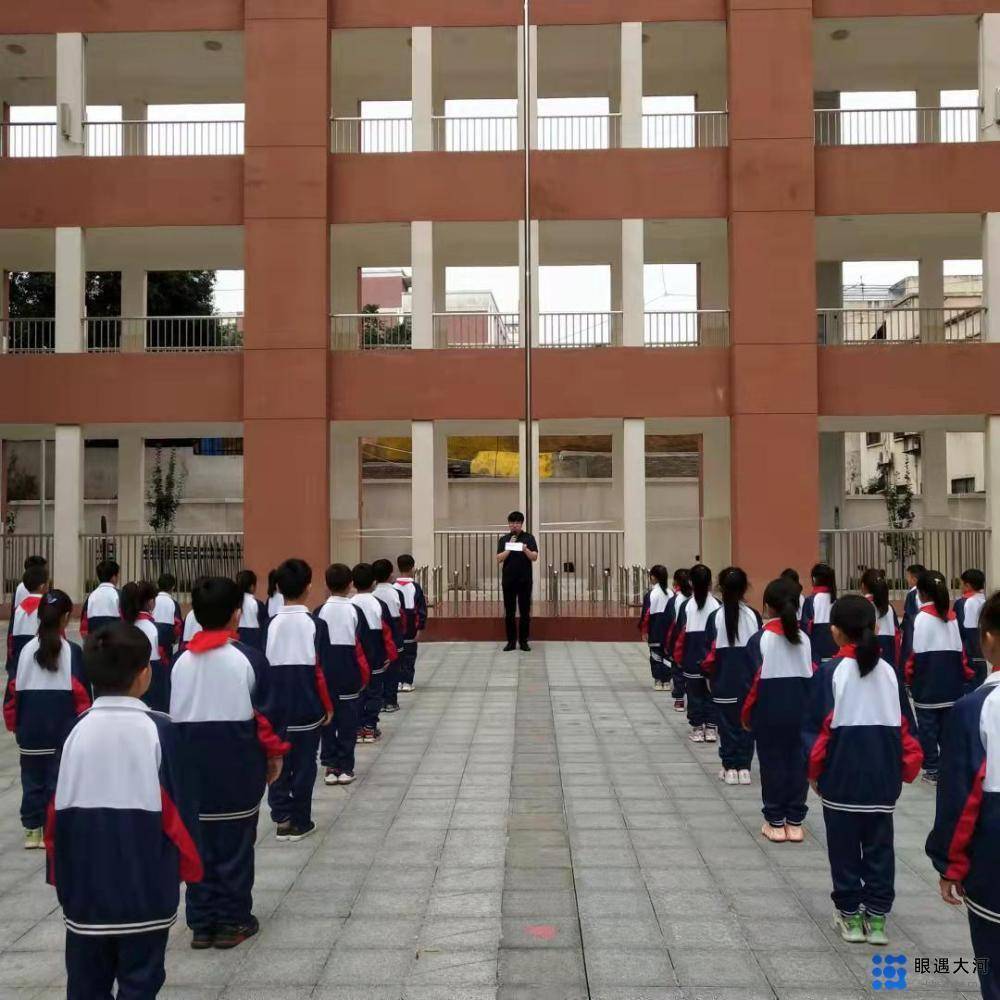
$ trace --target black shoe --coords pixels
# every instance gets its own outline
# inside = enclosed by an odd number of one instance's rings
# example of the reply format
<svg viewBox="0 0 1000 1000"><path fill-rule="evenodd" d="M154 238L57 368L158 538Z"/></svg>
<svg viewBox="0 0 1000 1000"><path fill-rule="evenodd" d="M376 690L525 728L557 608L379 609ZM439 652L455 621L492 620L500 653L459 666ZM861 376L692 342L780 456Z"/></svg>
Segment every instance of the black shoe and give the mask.
<svg viewBox="0 0 1000 1000"><path fill-rule="evenodd" d="M247 924L239 925L226 925L217 929L214 940L214 948L225 950L233 948L257 934L259 930L259 923L256 917L251 915Z"/></svg>
<svg viewBox="0 0 1000 1000"><path fill-rule="evenodd" d="M520 647L521 651L530 652L531 648L527 641L520 643Z"/></svg>
<svg viewBox="0 0 1000 1000"><path fill-rule="evenodd" d="M383 713L390 714L400 711L400 706L397 704L387 704L381 710Z"/></svg>
<svg viewBox="0 0 1000 1000"><path fill-rule="evenodd" d="M513 651L516 649L516 644L512 641L507 643L503 650L504 652Z"/></svg>
<svg viewBox="0 0 1000 1000"><path fill-rule="evenodd" d="M198 929L193 931L193 935L191 943L191 948L195 950L203 950L211 948L215 945L216 935L216 928L209 928L207 929Z"/></svg>
<svg viewBox="0 0 1000 1000"><path fill-rule="evenodd" d="M316 828L315 822L309 821L305 825L300 827L293 824L287 834L285 839L291 842L297 842L312 834Z"/></svg>

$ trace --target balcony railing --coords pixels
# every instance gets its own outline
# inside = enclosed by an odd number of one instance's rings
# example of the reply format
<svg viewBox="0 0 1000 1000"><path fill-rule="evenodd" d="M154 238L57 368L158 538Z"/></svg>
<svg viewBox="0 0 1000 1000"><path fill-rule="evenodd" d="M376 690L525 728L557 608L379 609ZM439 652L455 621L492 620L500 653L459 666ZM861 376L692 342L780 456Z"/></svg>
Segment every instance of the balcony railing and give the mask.
<svg viewBox="0 0 1000 1000"><path fill-rule="evenodd" d="M966 143L980 141L980 108L960 108L924 107L909 109L816 109L815 114L815 141L818 146L912 144L917 143Z"/></svg>
<svg viewBox="0 0 1000 1000"><path fill-rule="evenodd" d="M361 153L368 154L391 153L404 153L413 151L413 124L411 118L385 119L365 119L353 117L331 119L331 152L336 153Z"/></svg>
<svg viewBox="0 0 1000 1000"><path fill-rule="evenodd" d="M519 315L472 311L435 313L433 319L434 344L435 348L516 348L521 346L519 331Z"/></svg>
<svg viewBox="0 0 1000 1000"><path fill-rule="evenodd" d="M644 344L648 347L725 347L729 345L729 310L698 310L683 312L651 312L645 314L645 325Z"/></svg>
<svg viewBox="0 0 1000 1000"><path fill-rule="evenodd" d="M58 141L57 125L53 123L8 123L0 126L0 144L3 156L14 158L35 158L56 157Z"/></svg>
<svg viewBox="0 0 1000 1000"><path fill-rule="evenodd" d="M728 114L724 112L696 112L669 114L644 114L642 118L642 144L644 148L715 148L728 146Z"/></svg>
<svg viewBox="0 0 1000 1000"><path fill-rule="evenodd" d="M986 308L981 306L962 308L936 309L910 308L886 309L818 309L818 341L820 345L927 343L974 343L983 341L986 322Z"/></svg>
<svg viewBox="0 0 1000 1000"><path fill-rule="evenodd" d="M243 316L239 314L215 314L206 316L132 317L87 317L84 321L85 345L87 351L94 353L123 352L212 352L241 350L243 343Z"/></svg>
<svg viewBox="0 0 1000 1000"><path fill-rule="evenodd" d="M621 146L621 114L597 114L595 115L539 116L537 120L537 148L541 150L591 150L617 148Z"/></svg>
<svg viewBox="0 0 1000 1000"><path fill-rule="evenodd" d="M622 312L588 312L584 313L544 313L540 315L537 345L542 348L570 348L620 346L622 339Z"/></svg>
<svg viewBox="0 0 1000 1000"><path fill-rule="evenodd" d="M138 156L177 156L240 155L244 154L244 122L231 120L215 121L155 121L137 120L118 122L87 122L84 127L87 155L99 157Z"/></svg>
<svg viewBox="0 0 1000 1000"><path fill-rule="evenodd" d="M349 351L393 349L409 349L412 345L412 317L408 314L390 314L359 313L355 314L336 314L331 317L331 346L333 350Z"/></svg>
<svg viewBox="0 0 1000 1000"><path fill-rule="evenodd" d="M436 116L433 120L434 149L438 151L463 152L515 151L522 148L518 117L450 117Z"/></svg>
<svg viewBox="0 0 1000 1000"><path fill-rule="evenodd" d="M0 321L0 334L2 334L2 354L33 354L52 353L55 349L55 318L19 318Z"/></svg>

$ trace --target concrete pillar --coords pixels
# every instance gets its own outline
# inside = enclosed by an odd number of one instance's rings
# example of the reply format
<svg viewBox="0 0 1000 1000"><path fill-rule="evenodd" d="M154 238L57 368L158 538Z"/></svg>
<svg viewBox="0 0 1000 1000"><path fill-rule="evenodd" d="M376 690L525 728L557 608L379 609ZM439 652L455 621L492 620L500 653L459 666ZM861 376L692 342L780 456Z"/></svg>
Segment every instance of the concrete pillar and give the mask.
<svg viewBox="0 0 1000 1000"><path fill-rule="evenodd" d="M924 526L930 528L940 528L949 526L948 496L950 484L948 479L947 460L947 430L935 429L923 432L920 458L921 474L922 522Z"/></svg>
<svg viewBox="0 0 1000 1000"><path fill-rule="evenodd" d="M122 155L145 155L148 148L146 123L148 112L148 104L142 99L131 99L122 102L122 119L124 123L122 130Z"/></svg>
<svg viewBox="0 0 1000 1000"><path fill-rule="evenodd" d="M411 87L413 151L431 151L434 147L433 122L433 29L429 27L415 27L411 28L411 66L412 80Z"/></svg>
<svg viewBox="0 0 1000 1000"><path fill-rule="evenodd" d="M430 421L413 421L411 425L411 519L412 553L418 567L434 565L435 495L435 443L434 424Z"/></svg>
<svg viewBox="0 0 1000 1000"><path fill-rule="evenodd" d="M359 438L354 430L345 430L334 422L330 437L331 491L331 531L333 560L353 566L361 560L361 459Z"/></svg>
<svg viewBox="0 0 1000 1000"><path fill-rule="evenodd" d="M141 352L145 350L146 339L145 320L147 309L147 272L138 266L121 270L121 300L120 313L122 317L132 321L123 324L121 334L121 352Z"/></svg>
<svg viewBox="0 0 1000 1000"><path fill-rule="evenodd" d="M918 111L916 129L916 141L920 143L936 143L940 141L940 113L936 110L927 110L922 112ZM939 86L934 85L916 88L916 101L918 109L938 109L941 102L941 92Z"/></svg>
<svg viewBox="0 0 1000 1000"><path fill-rule="evenodd" d="M985 460L986 526L991 531L988 564L986 570L988 592L997 589L1000 578L1000 415L987 415L986 420L986 429L984 442Z"/></svg>
<svg viewBox="0 0 1000 1000"><path fill-rule="evenodd" d="M77 227L57 227L55 231L55 254L56 262L55 285L55 350L59 353L78 353L84 350L83 330L84 326L86 265L85 258L85 231Z"/></svg>
<svg viewBox="0 0 1000 1000"><path fill-rule="evenodd" d="M626 22L621 25L620 94L621 129L621 147L626 148L638 148L642 146L643 65L642 22Z"/></svg>
<svg viewBox="0 0 1000 1000"><path fill-rule="evenodd" d="M844 333L843 317L840 311L843 307L843 271L842 262L818 261L816 267L817 309L821 310L816 317L820 344L837 344L842 342Z"/></svg>
<svg viewBox="0 0 1000 1000"><path fill-rule="evenodd" d="M983 222L982 253L983 257L983 305L988 309L983 319L983 339L994 342L1000 341L1000 213L984 213Z"/></svg>
<svg viewBox="0 0 1000 1000"><path fill-rule="evenodd" d="M411 225L412 313L412 348L417 349L429 349L433 347L434 267L433 223L428 221L413 221Z"/></svg>
<svg viewBox="0 0 1000 1000"><path fill-rule="evenodd" d="M63 590L75 601L81 601L83 585L80 536L83 528L84 439L81 426L64 426L55 427L55 461L53 570L52 574L54 585Z"/></svg>
<svg viewBox="0 0 1000 1000"><path fill-rule="evenodd" d="M645 341L645 300L644 289L645 227L643 219L623 219L621 234L621 272L622 343L626 346L643 346Z"/></svg>
<svg viewBox="0 0 1000 1000"><path fill-rule="evenodd" d="M435 492L434 504L435 518L435 527L446 527L450 516L450 496L448 470L448 434L440 425L434 424L434 470Z"/></svg>
<svg viewBox="0 0 1000 1000"><path fill-rule="evenodd" d="M718 419L709 424L702 433L701 478L701 558L716 574L732 562L731 513L731 430L729 419ZM750 580L759 595L768 581Z"/></svg>
<svg viewBox="0 0 1000 1000"><path fill-rule="evenodd" d="M720 246L718 254L699 262L698 267L697 310L729 310L729 285L728 264L724 247ZM698 332L699 342L702 346L728 346L728 317L709 312L698 317ZM686 338L689 332L686 328L684 332Z"/></svg>
<svg viewBox="0 0 1000 1000"><path fill-rule="evenodd" d="M980 43L979 48L979 88L983 109L981 121L980 141L994 141L1000 138L1000 13L982 13L979 20Z"/></svg>
<svg viewBox="0 0 1000 1000"><path fill-rule="evenodd" d="M613 476L621 490L624 534L623 559L626 566L647 566L647 553L646 538L647 532L645 419L623 419L620 453L613 455Z"/></svg>
<svg viewBox="0 0 1000 1000"><path fill-rule="evenodd" d="M944 337L943 311L944 307L944 291L943 260L940 256L921 258L919 262L919 294L920 320L920 337L922 342L942 341Z"/></svg>
<svg viewBox="0 0 1000 1000"><path fill-rule="evenodd" d="M141 433L131 433L119 436L118 442L117 507L116 530L120 533L140 533L147 530L145 495L145 441Z"/></svg>
<svg viewBox="0 0 1000 1000"><path fill-rule="evenodd" d="M820 514L818 530L830 530L842 527L842 513L846 483L845 437L843 432L821 433L819 435Z"/></svg>
<svg viewBox="0 0 1000 1000"><path fill-rule="evenodd" d="M80 33L57 33L56 41L57 156L83 156L85 152L84 122L86 117L86 36Z"/></svg>
<svg viewBox="0 0 1000 1000"><path fill-rule="evenodd" d="M534 421L532 425L532 450L534 465L532 514L525 526L526 530L536 535L541 530L543 522L540 501L540 484L539 467L540 435L538 422ZM518 427L519 445L519 505L521 510L527 512L526 476L527 472L526 461L526 421L519 421Z"/></svg>
<svg viewBox="0 0 1000 1000"><path fill-rule="evenodd" d="M531 220L531 251L532 261L531 290L533 345L537 346L540 342L539 283L540 253L539 226L538 220ZM520 286L522 292L519 305L519 320L522 345L528 325L528 318L523 294L525 261L524 248L524 220L518 222L518 246Z"/></svg>
<svg viewBox="0 0 1000 1000"><path fill-rule="evenodd" d="M517 28L517 82L518 104L518 147L523 149L524 119L525 113L529 114L530 148L537 148L538 128L537 117L538 103L538 33L537 26L531 25L529 32L529 94L524 94L524 27L520 24Z"/></svg>

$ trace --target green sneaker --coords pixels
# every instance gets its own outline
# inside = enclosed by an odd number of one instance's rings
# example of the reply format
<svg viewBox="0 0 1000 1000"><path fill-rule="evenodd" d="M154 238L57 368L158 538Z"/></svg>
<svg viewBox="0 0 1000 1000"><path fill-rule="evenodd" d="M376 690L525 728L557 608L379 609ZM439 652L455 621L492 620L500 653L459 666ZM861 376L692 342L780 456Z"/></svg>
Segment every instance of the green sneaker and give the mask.
<svg viewBox="0 0 1000 1000"><path fill-rule="evenodd" d="M889 943L886 931L886 915L881 915L870 914L865 916L864 922L865 938L868 944L879 946L885 946Z"/></svg>
<svg viewBox="0 0 1000 1000"><path fill-rule="evenodd" d="M44 833L43 828L29 829L25 827L24 834L24 849L44 849Z"/></svg>
<svg viewBox="0 0 1000 1000"><path fill-rule="evenodd" d="M837 930L844 941L850 943L864 943L866 939L864 921L860 912L846 915L836 910L832 926Z"/></svg>

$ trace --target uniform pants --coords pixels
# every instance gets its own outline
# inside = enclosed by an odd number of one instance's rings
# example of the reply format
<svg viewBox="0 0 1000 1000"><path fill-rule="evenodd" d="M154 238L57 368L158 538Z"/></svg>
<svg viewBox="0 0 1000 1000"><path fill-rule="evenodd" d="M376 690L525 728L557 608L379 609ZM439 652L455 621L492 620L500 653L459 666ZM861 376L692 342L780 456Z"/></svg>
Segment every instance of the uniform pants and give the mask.
<svg viewBox="0 0 1000 1000"><path fill-rule="evenodd" d="M666 682L670 680L670 673L669 666L664 658L662 643L648 643L651 674L653 681Z"/></svg>
<svg viewBox="0 0 1000 1000"><path fill-rule="evenodd" d="M508 643L518 642L523 643L528 642L530 631L530 612L533 584L533 580L529 578L525 580L503 581L502 586L505 614L505 622L507 639ZM518 612L520 616L519 624L515 619Z"/></svg>
<svg viewBox="0 0 1000 1000"><path fill-rule="evenodd" d="M400 673L400 682L413 685L415 677L415 668L418 650L418 642L416 638L405 640L399 661Z"/></svg>
<svg viewBox="0 0 1000 1000"><path fill-rule="evenodd" d="M55 792L58 773L58 759L56 755L22 755L20 759L22 794L20 813L22 825L25 829L38 829L44 827L47 807Z"/></svg>
<svg viewBox="0 0 1000 1000"><path fill-rule="evenodd" d="M268 787L268 801L272 819L276 824L291 822L293 826L301 828L311 820L312 795L317 773L317 753L320 737L320 727L308 730L287 732L286 739L291 745L291 749L284 759L281 776Z"/></svg>
<svg viewBox="0 0 1000 1000"><path fill-rule="evenodd" d="M794 726L762 727L754 732L759 766L764 818L773 826L801 825L807 813L806 801L808 792L807 766L802 747L800 729Z"/></svg>
<svg viewBox="0 0 1000 1000"><path fill-rule="evenodd" d="M383 675L383 684L382 699L383 705L398 705L398 689L400 681L400 660L398 656L397 659L388 665Z"/></svg>
<svg viewBox="0 0 1000 1000"><path fill-rule="evenodd" d="M355 765L355 748L362 700L367 696L363 689L357 696L347 698L333 694L334 708L333 718L330 724L321 730L321 742L320 761L322 765L339 773L347 772L353 774Z"/></svg>
<svg viewBox="0 0 1000 1000"><path fill-rule="evenodd" d="M153 932L115 935L80 935L67 930L65 952L67 975L67 1000L111 1000L113 983L117 980L117 1000L149 1000L157 995L165 980L164 960L168 936L168 930L158 930Z"/></svg>
<svg viewBox="0 0 1000 1000"><path fill-rule="evenodd" d="M833 887L831 897L837 909L844 914L857 913L862 905L869 914L884 915L890 912L894 898L894 873L895 867L892 813L868 813L850 812L823 807Z"/></svg>
<svg viewBox="0 0 1000 1000"><path fill-rule="evenodd" d="M985 968L979 975L983 1000L1000 1000L1000 923L986 920L969 910L968 912L973 952L976 959L985 960Z"/></svg>
<svg viewBox="0 0 1000 1000"><path fill-rule="evenodd" d="M687 698L687 715L689 723L692 727L698 727L704 725L716 725L716 718L715 707L708 692L707 684L704 677L693 678L689 676L684 676Z"/></svg>
<svg viewBox="0 0 1000 1000"><path fill-rule="evenodd" d="M945 723L951 711L951 707L931 709L916 707L915 712L918 731L918 737L923 753L923 767L926 772L936 774L939 766L940 744Z"/></svg>
<svg viewBox="0 0 1000 1000"><path fill-rule="evenodd" d="M372 673L369 683L362 695L362 704L360 710L360 723L363 728L370 729L377 729L379 718L379 714L383 706L383 687L385 671L377 673Z"/></svg>
<svg viewBox="0 0 1000 1000"><path fill-rule="evenodd" d="M715 709L719 731L719 754L723 768L741 770L750 768L754 751L754 734L743 729L741 722L742 701L733 703L715 703Z"/></svg>
<svg viewBox="0 0 1000 1000"><path fill-rule="evenodd" d="M258 814L237 820L200 821L200 852L205 873L201 882L188 885L186 893L186 918L188 926L194 931L209 930L222 926L236 926L248 924L252 910L252 891L254 880L254 847L257 831Z"/></svg>
<svg viewBox="0 0 1000 1000"><path fill-rule="evenodd" d="M680 664L676 662L671 662L670 667L670 675L672 683L672 695L675 700L679 701L685 698L687 687L687 682Z"/></svg>

